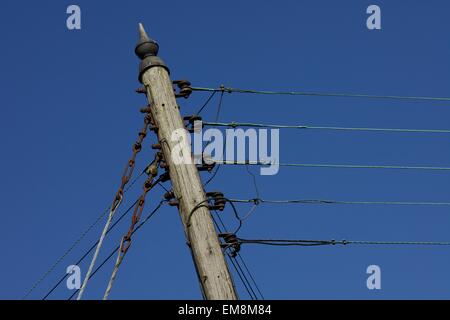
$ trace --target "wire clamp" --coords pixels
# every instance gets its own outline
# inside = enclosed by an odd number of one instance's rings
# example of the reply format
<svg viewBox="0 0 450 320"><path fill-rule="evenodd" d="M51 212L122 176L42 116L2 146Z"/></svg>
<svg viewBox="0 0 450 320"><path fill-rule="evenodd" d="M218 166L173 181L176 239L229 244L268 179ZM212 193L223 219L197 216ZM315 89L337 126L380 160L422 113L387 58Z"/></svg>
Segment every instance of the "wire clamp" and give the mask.
<svg viewBox="0 0 450 320"><path fill-rule="evenodd" d="M139 94L146 94L147 92L146 87L142 86L144 87L140 87L136 89L135 88L135 92Z"/></svg>
<svg viewBox="0 0 450 320"><path fill-rule="evenodd" d="M165 198L168 202L169 201L175 198L175 195L173 191L168 191L170 192L166 192L164 195L164 200Z"/></svg>
<svg viewBox="0 0 450 320"><path fill-rule="evenodd" d="M174 88L175 96L176 98L180 98L182 97L186 99L191 95L192 91L191 84L189 81L185 80L177 80L173 81L173 84L177 86L179 91L178 90L178 94Z"/></svg>
<svg viewBox="0 0 450 320"><path fill-rule="evenodd" d="M224 197L224 193L220 192L214 191L216 192L207 192L205 196L213 202L213 204L208 206L209 210L214 210L223 211L225 207L225 205L227 201Z"/></svg>
<svg viewBox="0 0 450 320"><path fill-rule="evenodd" d="M204 125L203 127L202 117L197 115L190 115L183 117L184 123L185 128L191 133L197 132L202 129L203 129ZM201 125L201 127L198 126L199 122Z"/></svg>
<svg viewBox="0 0 450 320"><path fill-rule="evenodd" d="M215 162L209 163L205 162L203 158L202 164L195 165L197 166L198 171L205 171L210 172L215 168L216 164Z"/></svg>
<svg viewBox="0 0 450 320"><path fill-rule="evenodd" d="M171 200L168 202L169 207L170 206L175 207L179 207L180 204L178 200L173 200L175 199Z"/></svg>
<svg viewBox="0 0 450 320"><path fill-rule="evenodd" d="M256 206L262 203L263 202L262 199L256 198L255 199L251 199L251 201L255 204L253 205L257 205Z"/></svg>
<svg viewBox="0 0 450 320"><path fill-rule="evenodd" d="M223 241L220 246L225 249L232 248L232 250L230 254L232 257L236 257L241 248L239 240L235 234L233 233L222 233L218 235Z"/></svg>

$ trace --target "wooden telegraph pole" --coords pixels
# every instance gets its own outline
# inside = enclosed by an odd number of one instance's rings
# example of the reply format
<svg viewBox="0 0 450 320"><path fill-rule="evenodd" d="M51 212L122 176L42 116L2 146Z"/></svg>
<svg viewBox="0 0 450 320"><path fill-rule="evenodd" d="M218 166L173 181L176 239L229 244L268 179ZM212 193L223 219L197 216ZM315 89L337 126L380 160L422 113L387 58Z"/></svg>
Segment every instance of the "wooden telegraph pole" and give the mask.
<svg viewBox="0 0 450 320"><path fill-rule="evenodd" d="M208 207L204 190L196 167L194 163L175 164L172 155L173 150L181 149L181 153L188 153L188 157L192 159L190 145L186 139L187 135L178 135L184 140L172 141L173 132L186 132L179 130L185 128L176 100L172 82L169 76L169 70L162 60L157 56L159 48L158 44L149 38L141 24L139 24L140 38L135 51L136 55L141 59L139 80L144 85L149 103L152 110L152 116L156 126L159 139L166 163L168 164L170 177L173 186L174 194L178 201L180 214L196 268L199 274L199 279L205 297L209 300L236 300L237 296L232 281Z"/></svg>

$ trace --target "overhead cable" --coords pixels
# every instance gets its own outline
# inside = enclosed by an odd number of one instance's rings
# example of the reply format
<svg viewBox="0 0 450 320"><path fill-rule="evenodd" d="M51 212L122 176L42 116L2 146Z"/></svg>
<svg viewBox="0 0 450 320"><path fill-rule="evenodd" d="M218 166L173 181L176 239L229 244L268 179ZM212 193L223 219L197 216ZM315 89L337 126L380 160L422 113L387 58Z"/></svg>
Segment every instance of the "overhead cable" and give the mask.
<svg viewBox="0 0 450 320"><path fill-rule="evenodd" d="M238 122L223 123L219 122L203 122L203 125L207 126L230 127L228 128L245 127L270 128L281 129L296 129L305 130L305 129L318 130L348 131L383 132L411 133L450 133L450 130L442 129L414 129L392 128L381 128L359 127L349 127L327 126L294 125L263 124L258 123Z"/></svg>
<svg viewBox="0 0 450 320"><path fill-rule="evenodd" d="M382 169L405 170L414 170L437 171L450 171L450 167L434 166L415 166L393 165L363 165L341 164L318 164L296 163L281 163L265 161L232 161L220 160L210 159L217 164L228 165L258 165L262 166L267 165L277 165L283 167L294 167L317 168L329 168L352 169Z"/></svg>
<svg viewBox="0 0 450 320"><path fill-rule="evenodd" d="M227 87L216 88L200 87L192 87L191 89L194 91L219 92L236 93L252 94L269 95L280 95L303 96L337 97L356 98L380 99L389 100L405 100L428 101L450 101L450 97L417 96L391 95L376 95L370 94L348 93L324 92L293 91L278 91L258 90L242 89Z"/></svg>

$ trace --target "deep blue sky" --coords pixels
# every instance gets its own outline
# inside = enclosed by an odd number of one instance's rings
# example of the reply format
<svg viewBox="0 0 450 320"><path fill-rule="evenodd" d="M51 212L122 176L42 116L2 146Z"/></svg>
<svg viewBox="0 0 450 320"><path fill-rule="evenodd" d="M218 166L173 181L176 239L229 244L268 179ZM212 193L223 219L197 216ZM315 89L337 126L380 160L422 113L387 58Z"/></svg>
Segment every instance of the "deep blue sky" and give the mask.
<svg viewBox="0 0 450 320"><path fill-rule="evenodd" d="M143 21L150 35L160 43L160 53L170 68L174 79L187 78L196 86L228 86L259 89L350 92L403 95L450 96L450 48L448 15L450 4L446 1L194 1L75 1L82 9L82 31L68 31L65 24L68 1L0 1L0 79L2 112L0 129L2 178L0 207L3 244L0 267L0 298L19 299L111 201L118 186L120 176L143 120L138 110L146 103L144 97L136 95L138 61L133 52L137 37L137 23ZM446 247L348 247L283 248L243 246L242 253L267 299L309 299L450 298L450 250ZM244 226L239 236L246 238L289 238L418 241L449 241L450 214L447 207L304 206L265 206L260 206ZM226 94L220 120L292 124L449 129L450 103L307 97L253 96ZM262 197L271 199L324 198L341 200L450 201L448 172L428 172L282 168L277 177L256 177ZM145 299L202 298L176 209L165 207L135 237L112 292L111 299ZM281 131L281 162L450 166L449 135ZM208 190L222 190L230 198L254 198L253 182L243 167L228 167L222 169ZM29 297L40 299L70 263L74 263L100 232L100 224ZM90 299L101 298L112 268L111 262L91 282L84 297ZM377 3L382 9L382 31L370 31L365 27L366 7ZM381 265L383 290L375 292L366 289L366 267L372 264ZM101 257L109 253L129 226L129 217L108 237ZM180 101L183 114L193 113L207 96L196 92L188 101ZM148 145L156 140L150 135L138 160L139 171L152 158ZM148 195L147 211L156 205L162 195L159 190ZM71 294L63 285L50 298L65 299ZM123 209L137 197L142 181L127 196ZM214 120L216 101L205 111L204 119ZM235 222L229 209L223 214L230 227ZM247 298L237 278L241 298ZM250 207L239 205L243 215Z"/></svg>

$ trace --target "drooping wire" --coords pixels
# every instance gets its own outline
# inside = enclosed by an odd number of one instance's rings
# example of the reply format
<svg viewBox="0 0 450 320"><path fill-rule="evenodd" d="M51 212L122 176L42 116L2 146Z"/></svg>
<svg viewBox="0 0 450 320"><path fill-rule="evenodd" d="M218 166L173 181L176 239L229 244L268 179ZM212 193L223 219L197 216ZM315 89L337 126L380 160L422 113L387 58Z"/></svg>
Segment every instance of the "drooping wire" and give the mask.
<svg viewBox="0 0 450 320"><path fill-rule="evenodd" d="M278 129L298 129L305 130L303 129L322 130L345 131L356 131L379 132L387 132L410 133L450 133L450 130L432 129L413 129L391 128L381 128L359 127L348 127L326 126L293 125L264 124L254 123L235 122L225 123L217 122L217 121L215 122L203 122L203 125L207 126L228 127L232 128L241 127L273 128Z"/></svg>
<svg viewBox="0 0 450 320"><path fill-rule="evenodd" d="M222 107L222 103L224 94L224 92L222 91L219 99L218 108L217 108L215 120L216 122L219 121L220 113Z"/></svg>
<svg viewBox="0 0 450 320"><path fill-rule="evenodd" d="M224 92L222 92L220 96L219 101L217 108L216 115L216 123L219 119L220 115L220 113L222 106L224 94ZM217 165L213 173L205 183L204 182L204 187L205 187L211 182L212 182L217 175L220 169L220 165ZM226 146L226 140L223 145L223 149L222 156L225 152Z"/></svg>
<svg viewBox="0 0 450 320"><path fill-rule="evenodd" d="M245 274L245 273L242 272L242 268L238 267L239 262L234 259L227 251L226 253L228 259L231 263L235 271L242 283L247 293L252 300L256 300L258 299L248 279ZM218 214L216 210L215 213L220 222L222 226L222 227L219 225L214 215L211 215L212 218L214 223L215 224L217 229L220 233L227 232L227 229L224 223L219 214Z"/></svg>
<svg viewBox="0 0 450 320"><path fill-rule="evenodd" d="M255 191L255 195L256 195L255 199L259 199L260 197L259 189L257 184L256 177L251 171L249 167L247 166L245 166L247 173L251 176L253 183ZM253 213L256 209L259 203L256 200L255 202L254 200L253 205L247 214L246 214L242 217L242 221L244 221L248 219Z"/></svg>
<svg viewBox="0 0 450 320"><path fill-rule="evenodd" d="M329 168L352 169L382 169L405 170L413 170L436 171L450 171L450 167L419 166L388 165L359 165L337 164L314 164L292 163L280 163L260 161L252 162L254 161L246 161L242 162L236 161L231 161L211 160L218 164L225 165L277 165L283 167L293 167L316 168Z"/></svg>
<svg viewBox="0 0 450 320"><path fill-rule="evenodd" d="M234 234L237 234L240 230L241 229L243 224L243 220L240 215L236 207L233 202L229 201L230 200L226 198L222 198L225 200L229 203L230 203L231 206L235 217L238 221L238 226L236 230L235 229Z"/></svg>
<svg viewBox="0 0 450 320"><path fill-rule="evenodd" d="M260 295L260 296L264 301L264 296L261 291L257 283L250 270L247 266L244 260L244 259L240 253L241 252L237 252L237 256L240 258L252 281ZM218 226L219 233L220 232L224 232L223 231L228 232L223 220L220 215L216 210L215 213L223 229L222 231L214 219L215 223L217 227ZM233 258L231 257L229 256L229 258ZM213 215L213 220L214 218L214 216Z"/></svg>
<svg viewBox="0 0 450 320"><path fill-rule="evenodd" d="M162 200L154 210L150 212L144 220L138 225L136 227L132 233L133 235L147 223L159 210L165 202L168 202L166 200ZM92 279L99 270L116 254L120 247L118 244L111 252L90 275L89 280ZM66 300L71 300L79 291L79 289L73 292L73 294Z"/></svg>
<svg viewBox="0 0 450 320"><path fill-rule="evenodd" d="M187 227L190 227L192 218L196 211L203 207L209 209L209 199L205 199L197 204L198 205L194 206L188 215L186 222ZM218 200L223 200L228 202L231 206L235 217L238 222L238 226L234 233L236 233L242 228L243 222L242 218L241 218L237 209L233 202L226 198L222 197L215 199ZM188 236L188 240L189 242L189 238Z"/></svg>
<svg viewBox="0 0 450 320"><path fill-rule="evenodd" d="M209 103L212 99L215 96L216 92L212 92L212 93L207 99L202 106L196 113L196 115L199 115Z"/></svg>
<svg viewBox="0 0 450 320"><path fill-rule="evenodd" d="M81 242L87 235L106 215L110 209L110 207L108 207L98 216L94 222L85 229L82 233L55 262L34 284L29 290L22 298L22 300L26 299L57 267ZM124 194L132 188L135 184L142 176L146 171L144 170L135 178L129 184L124 191Z"/></svg>
<svg viewBox="0 0 450 320"><path fill-rule="evenodd" d="M253 183L255 191L256 198L260 198L259 188L258 187L255 174L251 172L251 171L248 165L245 166L245 167L248 174L251 176Z"/></svg>
<svg viewBox="0 0 450 320"><path fill-rule="evenodd" d="M244 266L252 282L259 294L261 299L263 300L265 299L260 288L253 275L253 273L249 268L246 263L245 264L244 258L240 252L237 252L236 255L240 259ZM218 217L222 224L223 226L223 222L219 214ZM253 285L249 283L249 287ZM238 263L239 265L239 261L235 261Z"/></svg>
<svg viewBox="0 0 450 320"><path fill-rule="evenodd" d="M205 187L214 180L214 179L217 175L219 170L220 170L220 165L217 165L213 173L209 178L204 184L204 188Z"/></svg>
<svg viewBox="0 0 450 320"><path fill-rule="evenodd" d="M192 87L193 91L219 92L238 93L254 94L271 95L280 95L303 96L309 96L332 97L362 98L374 99L397 100L405 100L428 101L450 101L450 97L412 96L390 95L373 95L369 94L347 93L314 92L290 91L274 91L258 90L240 89L227 87L215 88L196 87Z"/></svg>

